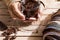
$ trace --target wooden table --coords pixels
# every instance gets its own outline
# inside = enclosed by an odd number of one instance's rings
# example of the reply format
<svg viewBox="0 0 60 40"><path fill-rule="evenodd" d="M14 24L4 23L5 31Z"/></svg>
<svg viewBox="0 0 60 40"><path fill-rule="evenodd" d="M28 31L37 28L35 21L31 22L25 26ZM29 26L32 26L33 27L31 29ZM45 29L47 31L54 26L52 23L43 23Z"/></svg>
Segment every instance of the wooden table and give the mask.
<svg viewBox="0 0 60 40"><path fill-rule="evenodd" d="M7 25L8 27L11 26L19 26L19 24L18 24L14 21L13 20L10 15L8 11L7 6L6 7L5 2L4 4L2 0L0 0L0 21L1 21ZM17 38L14 40L42 40L42 37L37 34L33 34L31 32L26 32L22 31L24 32L21 31L17 32L16 36L17 34ZM3 40L4 37L2 36L1 35L2 30L1 32L0 30L0 40ZM31 34L33 35L31 36L30 37Z"/></svg>
<svg viewBox="0 0 60 40"><path fill-rule="evenodd" d="M21 26L17 23L15 23L17 22L13 20L10 15L8 11L8 9L6 5L5 6L5 2L4 4L2 0L0 0L0 21L1 21L7 25L8 27L11 26ZM16 35L17 35L17 38L14 40L42 40L42 36L41 32L37 33L33 33L33 34L29 31L18 31ZM0 40L3 40L4 37L2 36L1 35L2 30L1 32L0 30ZM42 30L41 28L40 30Z"/></svg>

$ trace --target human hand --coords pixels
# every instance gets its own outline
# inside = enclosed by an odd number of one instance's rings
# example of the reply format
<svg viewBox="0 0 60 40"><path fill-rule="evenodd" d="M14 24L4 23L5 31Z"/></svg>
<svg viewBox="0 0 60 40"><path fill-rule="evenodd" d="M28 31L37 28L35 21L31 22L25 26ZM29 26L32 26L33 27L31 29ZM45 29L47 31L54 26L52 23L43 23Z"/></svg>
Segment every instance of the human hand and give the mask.
<svg viewBox="0 0 60 40"><path fill-rule="evenodd" d="M19 2L16 2L12 3L9 7L10 11L12 11L12 14L17 18L20 20L25 20L25 17L21 11L20 12L21 8L20 9L21 4ZM12 15L11 14L11 16L12 16Z"/></svg>
<svg viewBox="0 0 60 40"><path fill-rule="evenodd" d="M21 4L19 2L15 2L10 5L10 10L11 8L12 14L13 14L19 19L24 21L25 22L29 22L36 21L38 17L38 12L35 17L33 16L27 19L29 20L26 20L26 15L24 15L21 11Z"/></svg>

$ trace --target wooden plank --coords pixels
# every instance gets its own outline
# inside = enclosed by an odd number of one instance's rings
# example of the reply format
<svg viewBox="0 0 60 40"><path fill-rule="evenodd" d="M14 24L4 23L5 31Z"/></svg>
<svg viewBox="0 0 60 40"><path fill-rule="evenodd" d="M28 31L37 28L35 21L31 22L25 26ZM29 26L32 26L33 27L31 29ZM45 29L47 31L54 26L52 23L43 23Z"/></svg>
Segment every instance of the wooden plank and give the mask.
<svg viewBox="0 0 60 40"><path fill-rule="evenodd" d="M49 6L44 7L47 9L60 9L60 2L56 2L53 4L54 3L48 4Z"/></svg>
<svg viewBox="0 0 60 40"><path fill-rule="evenodd" d="M14 40L42 40L42 37L18 37ZM0 37L0 40L2 40L6 37Z"/></svg>
<svg viewBox="0 0 60 40"><path fill-rule="evenodd" d="M9 14L8 9L1 9L0 7L0 17L1 15L1 14L6 15L8 16Z"/></svg>
<svg viewBox="0 0 60 40"><path fill-rule="evenodd" d="M7 7L3 1L0 1L0 8L6 9Z"/></svg>
<svg viewBox="0 0 60 40"><path fill-rule="evenodd" d="M42 37L18 37L14 40L20 40L18 39L23 40L42 40Z"/></svg>
<svg viewBox="0 0 60 40"><path fill-rule="evenodd" d="M29 31L23 30L25 31L19 30L21 31L17 31L15 35L14 33L9 36L13 36L16 35L18 37L42 37L41 33L37 32L33 30L34 31ZM4 31L0 31L0 37L4 37L1 35Z"/></svg>

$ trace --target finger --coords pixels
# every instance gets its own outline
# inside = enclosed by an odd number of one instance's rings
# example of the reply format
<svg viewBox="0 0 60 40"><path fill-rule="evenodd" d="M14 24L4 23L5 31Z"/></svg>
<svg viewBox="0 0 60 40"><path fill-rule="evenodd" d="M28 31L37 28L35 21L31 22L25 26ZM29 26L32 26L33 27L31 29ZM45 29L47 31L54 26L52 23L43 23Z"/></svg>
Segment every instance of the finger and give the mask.
<svg viewBox="0 0 60 40"><path fill-rule="evenodd" d="M36 21L36 18L32 17L30 17L29 20L32 21Z"/></svg>
<svg viewBox="0 0 60 40"><path fill-rule="evenodd" d="M16 2L18 3L15 3L13 10L14 10L14 15L15 13L17 17L22 20L25 20L25 17L21 11L19 10L18 5L20 3Z"/></svg>
<svg viewBox="0 0 60 40"><path fill-rule="evenodd" d="M30 17L32 18L27 19L29 20L24 20L24 22L31 22L36 21L36 18Z"/></svg>
<svg viewBox="0 0 60 40"><path fill-rule="evenodd" d="M38 15L38 18L41 18L41 14L38 13L37 17Z"/></svg>
<svg viewBox="0 0 60 40"><path fill-rule="evenodd" d="M39 19L40 18L40 14L38 12L38 15L37 13L35 17L30 17L29 20L35 21Z"/></svg>

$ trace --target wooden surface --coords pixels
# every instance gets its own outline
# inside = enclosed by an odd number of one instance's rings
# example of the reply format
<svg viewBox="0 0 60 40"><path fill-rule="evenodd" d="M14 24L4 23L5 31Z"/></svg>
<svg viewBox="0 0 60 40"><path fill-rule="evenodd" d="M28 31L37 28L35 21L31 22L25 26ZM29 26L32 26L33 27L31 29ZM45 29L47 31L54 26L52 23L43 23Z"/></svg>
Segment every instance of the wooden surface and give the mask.
<svg viewBox="0 0 60 40"><path fill-rule="evenodd" d="M9 13L6 5L4 5L6 4L2 2L4 1L0 1L0 21L1 21L7 25L8 27L11 26L9 27L14 26L20 26L17 22L12 19ZM26 31L22 30L22 31L17 32L16 36L17 34L17 38L14 40L42 40L42 37L37 33L33 33L33 35L31 31ZM6 38L1 36L2 31L0 31L0 40L3 40L3 38Z"/></svg>
<svg viewBox="0 0 60 40"><path fill-rule="evenodd" d="M20 26L19 23L12 19L9 13L6 5L4 4L6 3L2 3L4 2L0 0L0 21L1 21L7 25L8 27L11 26L9 27L14 26L14 27L17 26L17 27ZM17 38L14 40L42 40L42 33L40 31L44 28L42 27L38 30L41 30L38 32L35 31L37 30L32 31L28 31L22 30L23 31L18 31L16 35L17 35ZM0 31L0 40L3 40L4 37L1 36L2 31ZM58 4L59 4L59 3L58 2ZM45 11L46 11L46 10L45 9Z"/></svg>

